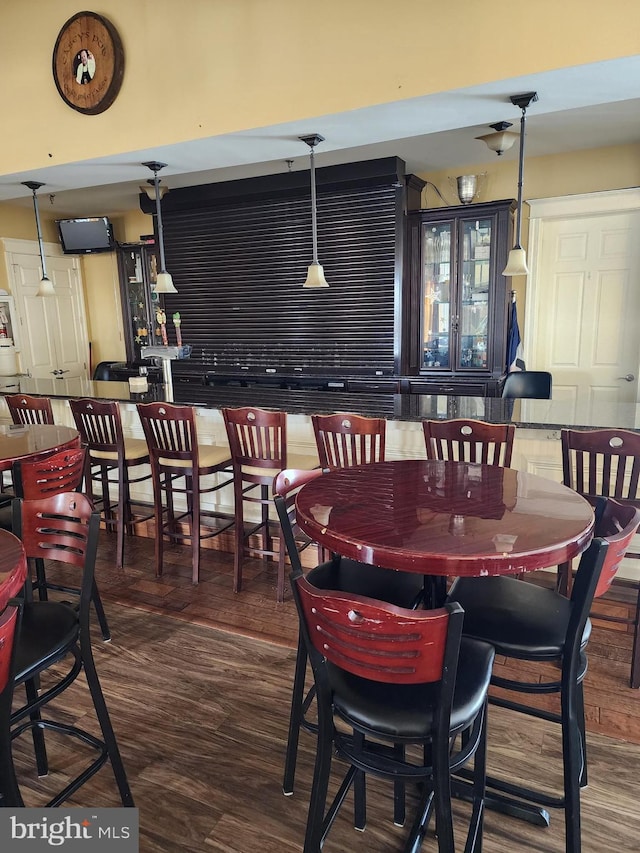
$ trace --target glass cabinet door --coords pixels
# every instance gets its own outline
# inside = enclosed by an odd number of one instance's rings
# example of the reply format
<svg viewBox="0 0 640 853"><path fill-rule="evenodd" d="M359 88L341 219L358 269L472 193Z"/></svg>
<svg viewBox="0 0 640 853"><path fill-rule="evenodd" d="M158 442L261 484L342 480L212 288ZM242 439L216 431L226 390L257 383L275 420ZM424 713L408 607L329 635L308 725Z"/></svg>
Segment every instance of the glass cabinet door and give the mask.
<svg viewBox="0 0 640 853"><path fill-rule="evenodd" d="M127 350L129 359L138 360L141 356L141 347L155 345L158 341L155 333L157 324L155 318L158 296L155 292L155 283L157 276L157 260L153 247L141 246L122 246L120 255L123 295L126 299L125 313L129 324Z"/></svg>
<svg viewBox="0 0 640 853"><path fill-rule="evenodd" d="M462 222L462 233L459 306L459 321L460 335L459 366L463 368L487 368L487 356L489 343L490 289L490 277L492 234L492 219L466 220Z"/></svg>
<svg viewBox="0 0 640 853"><path fill-rule="evenodd" d="M444 222L425 225L422 244L423 248L422 268L423 282L423 355L422 366L426 368L449 368L451 364L451 354L452 286L452 222Z"/></svg>

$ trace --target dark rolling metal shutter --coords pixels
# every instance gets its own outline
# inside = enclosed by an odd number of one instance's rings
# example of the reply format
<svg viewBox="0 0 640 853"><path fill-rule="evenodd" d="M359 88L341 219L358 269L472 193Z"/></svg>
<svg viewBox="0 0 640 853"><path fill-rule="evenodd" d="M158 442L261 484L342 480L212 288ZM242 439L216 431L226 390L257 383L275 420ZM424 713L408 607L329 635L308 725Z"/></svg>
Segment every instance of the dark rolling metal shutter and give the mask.
<svg viewBox="0 0 640 853"><path fill-rule="evenodd" d="M287 197L233 200L189 210L169 210L163 217L167 266L180 293L165 297L167 314L180 310L182 339L193 346L193 356L217 367L266 369L270 365L302 369L339 368L346 372L372 367L392 373L394 369L394 290L397 260L397 225L396 188L387 186L318 190L317 210L319 259L330 285L329 289L307 290L302 287L312 255L310 199L308 193Z"/></svg>

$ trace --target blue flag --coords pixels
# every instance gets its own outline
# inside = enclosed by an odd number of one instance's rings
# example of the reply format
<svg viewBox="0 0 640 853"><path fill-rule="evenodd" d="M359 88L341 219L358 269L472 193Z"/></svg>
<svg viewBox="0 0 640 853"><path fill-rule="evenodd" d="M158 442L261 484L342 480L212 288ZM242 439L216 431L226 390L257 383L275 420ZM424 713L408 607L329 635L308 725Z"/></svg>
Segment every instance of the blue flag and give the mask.
<svg viewBox="0 0 640 853"><path fill-rule="evenodd" d="M521 343L521 338L518 323L516 301L512 300L511 309L508 336L507 341L506 364L506 372L511 372L519 369L516 365L516 360L519 354L519 350Z"/></svg>

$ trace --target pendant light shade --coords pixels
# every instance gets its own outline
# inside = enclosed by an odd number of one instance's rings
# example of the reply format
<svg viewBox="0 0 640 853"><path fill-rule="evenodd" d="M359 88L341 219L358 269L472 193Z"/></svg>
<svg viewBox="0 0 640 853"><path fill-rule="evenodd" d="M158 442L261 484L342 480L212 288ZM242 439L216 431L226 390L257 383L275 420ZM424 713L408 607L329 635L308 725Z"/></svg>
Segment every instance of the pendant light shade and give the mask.
<svg viewBox="0 0 640 853"><path fill-rule="evenodd" d="M518 193L516 216L516 229L514 246L509 254L506 266L502 272L503 276L510 276L527 275L529 271L527 265L525 250L521 246L522 201L526 117L526 110L531 103L537 101L538 97L536 92L531 92L520 95L512 96L510 101L522 110L520 134Z"/></svg>
<svg viewBox="0 0 640 853"><path fill-rule="evenodd" d="M22 184L32 191L38 241L41 264L42 276L36 294L39 297L48 297L55 296L55 291L53 285L47 274L45 257L37 198L36 194L38 189L45 185L41 182L31 181L27 181Z"/></svg>
<svg viewBox="0 0 640 853"><path fill-rule="evenodd" d="M493 133L476 137L476 139L485 142L489 149L496 152L499 157L506 151L510 149L518 138L518 134L507 130L513 125L509 122L500 122L490 125L494 130Z"/></svg>
<svg viewBox="0 0 640 853"><path fill-rule="evenodd" d="M141 163L154 173L153 183L156 207L157 226L160 257L160 271L157 276L155 291L157 293L176 293L178 292L173 283L172 277L166 270L163 228L161 208L161 193L160 182L158 176L158 172L168 164L152 161Z"/></svg>
<svg viewBox="0 0 640 853"><path fill-rule="evenodd" d="M312 231L313 253L312 262L309 266L306 280L303 285L304 288L324 288L329 286L324 275L323 265L319 264L317 246L316 190L314 155L314 147L319 143L324 141L324 137L318 134L298 137L299 139L307 144L310 148L310 167L311 189L312 225Z"/></svg>

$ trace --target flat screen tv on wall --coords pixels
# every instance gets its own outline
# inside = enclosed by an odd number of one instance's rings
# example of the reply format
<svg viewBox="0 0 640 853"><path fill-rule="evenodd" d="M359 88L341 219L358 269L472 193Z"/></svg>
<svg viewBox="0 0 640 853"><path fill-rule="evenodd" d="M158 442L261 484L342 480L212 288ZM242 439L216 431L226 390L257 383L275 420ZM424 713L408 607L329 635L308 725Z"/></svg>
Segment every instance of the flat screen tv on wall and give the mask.
<svg viewBox="0 0 640 853"><path fill-rule="evenodd" d="M90 218L81 218L56 220L59 232L62 249L65 254L86 254L111 251L117 246L113 236L113 226L107 217L92 217Z"/></svg>

